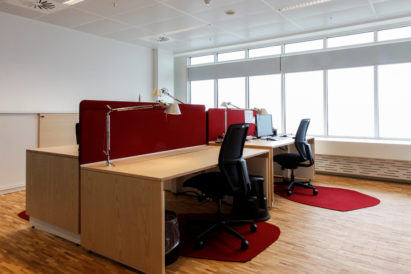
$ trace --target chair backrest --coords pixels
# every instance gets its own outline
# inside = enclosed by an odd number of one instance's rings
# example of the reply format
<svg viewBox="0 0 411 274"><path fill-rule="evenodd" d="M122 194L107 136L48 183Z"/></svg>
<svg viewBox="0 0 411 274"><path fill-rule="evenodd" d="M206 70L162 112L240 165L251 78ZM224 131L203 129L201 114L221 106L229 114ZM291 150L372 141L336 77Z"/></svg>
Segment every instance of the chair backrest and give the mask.
<svg viewBox="0 0 411 274"><path fill-rule="evenodd" d="M76 123L75 127L76 139L76 143L79 144L80 138L80 123Z"/></svg>
<svg viewBox="0 0 411 274"><path fill-rule="evenodd" d="M242 195L246 196L251 189L251 185L248 173L246 162L243 158L243 150L249 127L249 124L231 124L228 128L220 149L219 158L219 166L220 170L225 177L232 191L236 195Z"/></svg>
<svg viewBox="0 0 411 274"><path fill-rule="evenodd" d="M295 138L295 145L300 155L304 160L305 161L309 160L311 165L314 163L311 147L307 141L306 138L306 134L310 123L310 119L302 119L298 128Z"/></svg>

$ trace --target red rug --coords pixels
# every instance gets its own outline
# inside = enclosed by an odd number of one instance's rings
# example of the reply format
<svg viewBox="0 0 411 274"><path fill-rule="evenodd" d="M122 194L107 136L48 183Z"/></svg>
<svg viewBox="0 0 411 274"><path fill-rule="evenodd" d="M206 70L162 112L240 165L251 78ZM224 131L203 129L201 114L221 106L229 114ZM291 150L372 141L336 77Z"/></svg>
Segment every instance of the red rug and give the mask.
<svg viewBox="0 0 411 274"><path fill-rule="evenodd" d="M29 215L26 214L26 211L21 211L23 212L18 213L18 216L23 219L29 221L30 218Z"/></svg>
<svg viewBox="0 0 411 274"><path fill-rule="evenodd" d="M381 201L379 199L363 194L359 192L347 189L316 186L318 193L315 197L312 193L312 190L300 187L295 187L292 195L287 197L287 186L275 186L275 193L287 199L300 203L332 210L343 211L349 211L378 205Z"/></svg>
<svg viewBox="0 0 411 274"><path fill-rule="evenodd" d="M205 245L203 249L199 250L195 249L195 236L208 227L205 225L199 225L193 222L188 225L188 221L210 219L209 214L183 214L179 216L179 224L182 237L180 247L180 255L190 257L225 261L246 262L252 259L268 247L278 239L280 235L280 229L274 225L264 222L257 223L258 228L256 232L250 232L250 225L235 226L234 229L243 235L249 243L249 246L247 250L241 250L241 240L225 232L210 234L205 238Z"/></svg>

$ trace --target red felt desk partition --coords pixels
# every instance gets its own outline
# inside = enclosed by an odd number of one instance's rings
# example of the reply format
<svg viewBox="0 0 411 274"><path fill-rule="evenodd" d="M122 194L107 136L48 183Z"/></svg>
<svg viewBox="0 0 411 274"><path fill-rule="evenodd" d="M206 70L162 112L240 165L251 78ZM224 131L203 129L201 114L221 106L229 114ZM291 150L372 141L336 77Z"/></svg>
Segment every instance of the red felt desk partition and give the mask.
<svg viewBox="0 0 411 274"><path fill-rule="evenodd" d="M134 110L121 112L111 112L111 159L121 158L157 152L200 145L206 144L206 114L204 105L199 105L179 104L182 115L166 115L160 107L153 109ZM106 149L106 114L108 110L107 105L113 108L145 105L149 105L154 103L127 102L115 101L89 101L88 100L80 102L80 153L79 151L80 164L84 164L107 160L104 152Z"/></svg>
<svg viewBox="0 0 411 274"><path fill-rule="evenodd" d="M232 124L243 123L245 122L245 110L230 109L214 108L210 108L207 112L207 140L212 141L216 140L219 135L225 134L225 111L227 111L227 127ZM249 130L248 135L255 135L255 123L250 123L250 127ZM257 112L255 111L253 111L254 118Z"/></svg>

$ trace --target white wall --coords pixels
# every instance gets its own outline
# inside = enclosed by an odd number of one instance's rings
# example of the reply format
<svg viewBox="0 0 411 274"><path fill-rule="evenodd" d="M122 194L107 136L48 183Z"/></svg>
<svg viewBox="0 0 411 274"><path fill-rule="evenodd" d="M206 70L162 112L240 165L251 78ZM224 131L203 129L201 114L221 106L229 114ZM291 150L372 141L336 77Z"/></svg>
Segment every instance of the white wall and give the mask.
<svg viewBox="0 0 411 274"><path fill-rule="evenodd" d="M36 147L37 143L37 116L34 114L0 114L0 190L0 194L13 190L17 190L25 187L25 148Z"/></svg>
<svg viewBox="0 0 411 274"><path fill-rule="evenodd" d="M315 144L316 154L333 155L339 156L358 157L381 159L411 161L411 142L401 141L390 141L368 140L342 139L324 138L317 138Z"/></svg>
<svg viewBox="0 0 411 274"><path fill-rule="evenodd" d="M45 112L78 112L79 102L84 99L137 100L140 93L143 101L151 100L152 80L152 49L124 43L19 17L0 12L0 113L17 113L24 112L28 113Z"/></svg>
<svg viewBox="0 0 411 274"><path fill-rule="evenodd" d="M153 88L167 88L170 94L175 95L174 88L174 56L172 51L161 49L153 49ZM170 98L165 96L161 99L170 102L174 101Z"/></svg>
<svg viewBox="0 0 411 274"><path fill-rule="evenodd" d="M151 92L153 88L153 58L152 49L124 43L47 24L0 12L0 173L0 193L25 186L25 149L37 146L37 118L35 113L49 113L78 112L79 102L84 99L108 100L137 100L140 93L142 101L152 101Z"/></svg>
<svg viewBox="0 0 411 274"><path fill-rule="evenodd" d="M174 86L175 94L178 98L184 102L188 102L187 93L187 62L187 58L185 57L177 57L175 58L174 59Z"/></svg>

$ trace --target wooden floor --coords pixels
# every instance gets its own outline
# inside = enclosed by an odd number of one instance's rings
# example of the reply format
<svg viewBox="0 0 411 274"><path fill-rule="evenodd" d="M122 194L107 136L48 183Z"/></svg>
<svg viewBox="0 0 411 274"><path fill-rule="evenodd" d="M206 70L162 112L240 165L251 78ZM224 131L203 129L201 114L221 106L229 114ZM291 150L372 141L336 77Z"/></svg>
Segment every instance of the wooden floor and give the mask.
<svg viewBox="0 0 411 274"><path fill-rule="evenodd" d="M313 207L292 202L276 196L275 207L270 212L272 217L270 222L281 228L281 234L279 240L251 261L247 263L222 262L181 257L177 262L166 268L168 273L332 273L340 272L357 273L411 273L411 185L317 175L314 182L318 185L333 186L354 189L381 199L379 206L348 212L340 212ZM104 258L88 253L80 247L61 239L31 228L28 222L17 217L17 213L25 209L25 191L0 196L0 273L132 273L130 269ZM197 201L189 197L178 197L178 201L168 195L167 207L181 211L195 210L210 211L212 204L199 205ZM183 209L181 201L185 204Z"/></svg>

